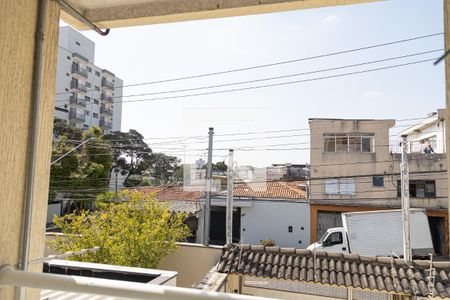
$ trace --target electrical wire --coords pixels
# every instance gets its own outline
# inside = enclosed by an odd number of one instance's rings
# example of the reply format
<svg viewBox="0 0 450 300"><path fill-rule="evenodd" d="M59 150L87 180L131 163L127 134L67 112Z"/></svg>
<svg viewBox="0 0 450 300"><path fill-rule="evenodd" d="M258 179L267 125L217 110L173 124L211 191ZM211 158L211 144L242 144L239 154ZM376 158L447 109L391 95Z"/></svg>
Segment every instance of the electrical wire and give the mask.
<svg viewBox="0 0 450 300"><path fill-rule="evenodd" d="M293 63L302 61L306 61L332 56L345 54L371 49L418 40L443 35L443 31L438 33L435 33L408 38L366 46L350 49L322 54L306 57L282 61L271 63L239 68L232 69L221 71L185 76L179 77L146 82L117 86L117 88L130 87L140 86L145 85L150 85L162 83L178 81L190 79L207 77L251 70L270 67ZM59 47L73 54L74 53L69 50L60 46ZM62 94L67 94L71 92L65 92L63 93L57 93L57 95Z"/></svg>

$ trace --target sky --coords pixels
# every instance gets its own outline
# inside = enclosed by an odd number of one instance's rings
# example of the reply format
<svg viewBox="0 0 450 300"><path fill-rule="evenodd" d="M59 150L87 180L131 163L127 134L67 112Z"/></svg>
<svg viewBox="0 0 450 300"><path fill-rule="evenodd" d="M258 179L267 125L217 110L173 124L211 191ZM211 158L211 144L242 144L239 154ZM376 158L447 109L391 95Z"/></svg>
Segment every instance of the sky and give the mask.
<svg viewBox="0 0 450 300"><path fill-rule="evenodd" d="M432 61L412 65L373 72L241 91L147 101L123 103L122 131L135 129L142 133L153 151L176 155L187 162L206 157L208 127L214 127L214 162L224 160L229 149L235 149L235 159L238 166L247 165L262 167L277 163L309 163L308 118L388 118L398 120L394 133L412 123L403 119L424 117L429 113L445 106L444 63L434 66ZM112 29L108 36L102 37L94 32L84 31L85 35L96 43L95 64L112 71L128 85L275 63L443 32L443 0L395 0L358 5L302 10L269 14ZM132 87L124 87L123 95L161 92L232 83L319 70L418 53L443 48L443 34L433 37L361 51L227 74ZM123 100L149 99L209 92L322 77L395 65L438 57L441 51L411 57L356 67L261 82L198 90L123 98ZM177 137L196 137L188 139ZM240 135L227 134L248 133Z"/></svg>

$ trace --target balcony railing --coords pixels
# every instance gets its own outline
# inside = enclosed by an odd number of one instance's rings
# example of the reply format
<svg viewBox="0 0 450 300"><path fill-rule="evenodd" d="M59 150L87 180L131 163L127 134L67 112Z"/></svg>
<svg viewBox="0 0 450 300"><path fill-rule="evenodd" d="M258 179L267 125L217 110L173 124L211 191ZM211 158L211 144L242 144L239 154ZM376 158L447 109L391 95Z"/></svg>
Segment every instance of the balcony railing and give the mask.
<svg viewBox="0 0 450 300"><path fill-rule="evenodd" d="M113 116L113 110L110 109L103 106L101 106L100 111L101 114L105 114L111 116Z"/></svg>
<svg viewBox="0 0 450 300"><path fill-rule="evenodd" d="M72 64L72 74L77 74L85 78L88 78L88 74L87 70L80 67L79 66L78 64Z"/></svg>
<svg viewBox="0 0 450 300"><path fill-rule="evenodd" d="M76 105L84 107L86 107L86 103L84 99L81 99L76 96L72 96L74 95L70 96L70 104Z"/></svg>
<svg viewBox="0 0 450 300"><path fill-rule="evenodd" d="M87 90L86 86L78 83L79 82L73 81L71 81L71 89L77 90L81 92L86 92Z"/></svg>
<svg viewBox="0 0 450 300"><path fill-rule="evenodd" d="M111 102L113 102L113 97L107 95L103 93L101 95L101 100Z"/></svg>
<svg viewBox="0 0 450 300"><path fill-rule="evenodd" d="M113 90L114 90L114 85L113 83L109 81L104 78L102 80L101 86L108 89Z"/></svg>
<svg viewBox="0 0 450 300"><path fill-rule="evenodd" d="M100 127L110 128L111 129L113 125L112 122L111 122L104 120L100 120Z"/></svg>
<svg viewBox="0 0 450 300"><path fill-rule="evenodd" d="M425 149L430 145L435 153L445 153L445 143L444 143L440 140L434 140L423 143L419 141L412 141L408 142L408 146L407 151L409 153L426 153ZM399 140L391 140L390 143L390 153L400 153L402 152L402 148L401 144L402 140L398 139Z"/></svg>
<svg viewBox="0 0 450 300"><path fill-rule="evenodd" d="M78 113L71 111L69 113L69 120L81 121L84 122L85 120L85 115L83 114Z"/></svg>

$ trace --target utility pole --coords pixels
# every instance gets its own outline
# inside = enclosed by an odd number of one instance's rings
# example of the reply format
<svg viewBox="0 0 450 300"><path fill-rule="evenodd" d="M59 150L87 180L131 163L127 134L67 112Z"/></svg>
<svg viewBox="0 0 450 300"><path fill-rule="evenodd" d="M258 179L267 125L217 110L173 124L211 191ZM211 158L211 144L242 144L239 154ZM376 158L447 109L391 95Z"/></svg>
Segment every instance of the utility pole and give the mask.
<svg viewBox="0 0 450 300"><path fill-rule="evenodd" d="M212 153L214 128L210 127L209 129L209 133L208 156L206 178L206 184L205 199L203 227L203 243L206 247L209 245L210 227L210 218L211 196L211 192L212 170Z"/></svg>
<svg viewBox="0 0 450 300"><path fill-rule="evenodd" d="M229 149L229 157L227 171L227 194L226 217L226 245L231 245L232 243L233 220L233 179L234 175L233 168L234 161L233 160L233 149Z"/></svg>
<svg viewBox="0 0 450 300"><path fill-rule="evenodd" d="M410 210L409 187L409 170L407 154L407 135L402 135L402 161L400 166L401 172L401 195L402 213L403 231L404 253L404 260L409 264L412 260L412 250L411 246L410 225Z"/></svg>

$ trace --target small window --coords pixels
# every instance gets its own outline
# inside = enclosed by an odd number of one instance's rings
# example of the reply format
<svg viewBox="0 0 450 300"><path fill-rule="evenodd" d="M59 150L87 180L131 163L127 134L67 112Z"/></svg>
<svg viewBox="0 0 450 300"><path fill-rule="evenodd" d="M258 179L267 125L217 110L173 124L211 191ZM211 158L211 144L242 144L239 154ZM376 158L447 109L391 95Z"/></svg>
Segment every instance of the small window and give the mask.
<svg viewBox="0 0 450 300"><path fill-rule="evenodd" d="M99 101L95 99L94 100L94 104L97 104L98 106L99 102Z"/></svg>
<svg viewBox="0 0 450 300"><path fill-rule="evenodd" d="M89 129L89 125L85 124L83 124L83 130L85 130Z"/></svg>
<svg viewBox="0 0 450 300"><path fill-rule="evenodd" d="M69 77L71 75L68 73L66 73L66 76Z"/></svg>
<svg viewBox="0 0 450 300"><path fill-rule="evenodd" d="M70 60L72 58L69 56L67 56L67 59Z"/></svg>
<svg viewBox="0 0 450 300"><path fill-rule="evenodd" d="M100 88L97 86L95 86L95 90L98 91L100 91Z"/></svg>
<svg viewBox="0 0 450 300"><path fill-rule="evenodd" d="M93 117L96 118L98 118L98 114L97 113L93 113Z"/></svg>
<svg viewBox="0 0 450 300"><path fill-rule="evenodd" d="M77 40L75 43L76 45L80 46L80 44Z"/></svg>
<svg viewBox="0 0 450 300"><path fill-rule="evenodd" d="M67 88L65 88L65 91L69 91L69 89Z"/></svg>
<svg viewBox="0 0 450 300"><path fill-rule="evenodd" d="M292 226L288 226L288 232L291 233L293 232L293 227Z"/></svg>
<svg viewBox="0 0 450 300"><path fill-rule="evenodd" d="M338 180L336 179L326 179L325 182L325 193L328 194L332 195L333 194L338 194Z"/></svg>
<svg viewBox="0 0 450 300"><path fill-rule="evenodd" d="M100 73L97 71L95 71L95 76L100 77Z"/></svg>
<svg viewBox="0 0 450 300"><path fill-rule="evenodd" d="M86 116L89 116L90 114L91 113L87 110L84 111Z"/></svg>
<svg viewBox="0 0 450 300"><path fill-rule="evenodd" d="M85 100L86 102L90 102L90 100L91 100L89 96L85 96Z"/></svg>
<svg viewBox="0 0 450 300"><path fill-rule="evenodd" d="M355 178L341 178L339 181L339 193L342 195L355 195Z"/></svg>
<svg viewBox="0 0 450 300"><path fill-rule="evenodd" d="M86 67L87 70L90 74L92 72L92 68L88 67Z"/></svg>
<svg viewBox="0 0 450 300"><path fill-rule="evenodd" d="M85 86L88 88L92 87L91 86L91 83L90 82L86 82Z"/></svg>
<svg viewBox="0 0 450 300"><path fill-rule="evenodd" d="M372 183L373 187L384 187L384 177L382 176L373 176L372 179Z"/></svg>

